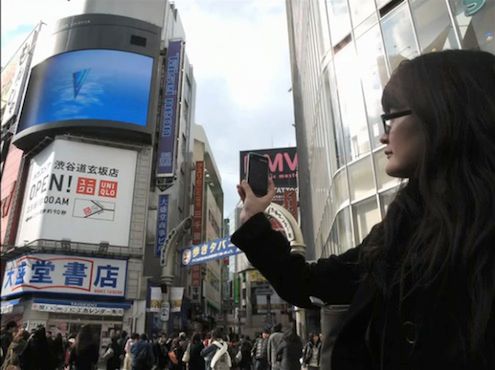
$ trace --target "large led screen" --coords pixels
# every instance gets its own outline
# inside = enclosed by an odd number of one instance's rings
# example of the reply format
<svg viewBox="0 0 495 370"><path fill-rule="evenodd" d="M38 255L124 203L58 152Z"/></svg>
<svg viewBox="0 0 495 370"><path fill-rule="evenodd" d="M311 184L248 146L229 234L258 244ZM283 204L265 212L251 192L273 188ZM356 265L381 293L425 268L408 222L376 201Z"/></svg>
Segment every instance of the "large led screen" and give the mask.
<svg viewBox="0 0 495 370"><path fill-rule="evenodd" d="M33 68L19 126L18 132L37 125L69 120L102 120L117 121L146 127L151 81L153 58L129 52L102 50L84 50L69 52L51 57Z"/></svg>

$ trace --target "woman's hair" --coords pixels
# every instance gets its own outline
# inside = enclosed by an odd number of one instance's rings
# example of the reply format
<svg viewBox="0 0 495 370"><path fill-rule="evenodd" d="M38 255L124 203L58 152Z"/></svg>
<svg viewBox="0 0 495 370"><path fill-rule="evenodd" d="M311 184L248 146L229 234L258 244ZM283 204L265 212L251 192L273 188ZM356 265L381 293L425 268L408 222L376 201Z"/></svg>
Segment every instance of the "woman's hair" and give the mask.
<svg viewBox="0 0 495 370"><path fill-rule="evenodd" d="M459 344L468 351L478 352L489 343L487 327L494 310L495 282L495 56L484 51L449 50L424 55L402 63L393 74L383 93L382 104L385 112L395 109L411 109L419 124L425 147L420 155L415 173L401 189L389 207L385 218L371 232L362 256L368 270L385 293L390 293L392 286L399 285L401 304L416 289L434 291L432 304L448 303L448 314L454 315L460 326Z"/></svg>
<svg viewBox="0 0 495 370"><path fill-rule="evenodd" d="M191 342L195 344L201 342L201 334L197 332L196 332L192 335L191 340Z"/></svg>
<svg viewBox="0 0 495 370"><path fill-rule="evenodd" d="M93 339L93 334L91 329L89 325L85 325L80 328L80 329L77 335L75 345L75 349L77 354L83 353L84 352L93 345L94 337Z"/></svg>
<svg viewBox="0 0 495 370"><path fill-rule="evenodd" d="M286 329L283 335L283 339L288 343L293 343L302 344L301 338L297 335L296 331L292 328L288 328L290 329Z"/></svg>

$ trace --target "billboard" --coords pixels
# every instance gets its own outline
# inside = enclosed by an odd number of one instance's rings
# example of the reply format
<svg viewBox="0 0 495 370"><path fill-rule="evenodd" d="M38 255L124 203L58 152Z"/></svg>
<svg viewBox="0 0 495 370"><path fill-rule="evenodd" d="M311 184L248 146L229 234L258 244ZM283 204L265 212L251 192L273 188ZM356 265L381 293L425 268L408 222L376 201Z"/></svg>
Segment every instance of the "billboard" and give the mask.
<svg viewBox="0 0 495 370"><path fill-rule="evenodd" d="M35 66L32 70L17 132L36 126L45 124L62 123L76 120L113 121L145 127L147 122L153 63L153 58L133 53L113 50L97 49L99 50L79 50L56 55Z"/></svg>
<svg viewBox="0 0 495 370"><path fill-rule="evenodd" d="M176 41L170 41L167 51L165 77L163 89L163 98L161 114L161 119L158 143L156 176L172 176L175 172L176 138L177 127L179 120L179 111L178 106L181 74L182 68L182 56L183 42L180 40Z"/></svg>
<svg viewBox="0 0 495 370"><path fill-rule="evenodd" d="M45 254L33 254L23 256L7 262L2 283L1 298L20 294L36 292L121 297L125 296L127 268L127 260Z"/></svg>
<svg viewBox="0 0 495 370"><path fill-rule="evenodd" d="M1 118L1 123L2 127L7 124L17 117L18 112L24 91L31 63L33 53L37 38L41 25L37 25L20 47L6 66L1 70L1 110L3 114Z"/></svg>
<svg viewBox="0 0 495 370"><path fill-rule="evenodd" d="M191 266L226 257L241 253L243 252L233 244L232 244L229 237L214 240L198 245L194 245L181 251L181 258L183 266Z"/></svg>
<svg viewBox="0 0 495 370"><path fill-rule="evenodd" d="M298 159L296 147L286 147L284 148L278 148L258 150L249 150L240 152L240 180L245 179L247 168L247 159L248 153L253 152L267 157L269 161L269 172L275 184L277 190L274 202L284 205L284 193L297 190L298 184Z"/></svg>
<svg viewBox="0 0 495 370"><path fill-rule="evenodd" d="M57 139L38 154L31 159L24 195L19 230L17 236L16 245L22 245L40 239L57 240L68 239L74 242L94 243L107 242L112 245L128 246L137 156L136 151Z"/></svg>
<svg viewBox="0 0 495 370"><path fill-rule="evenodd" d="M160 194L158 198L157 221L156 236L156 240L155 255L159 257L161 254L161 248L163 247L167 237L168 217L169 195L165 194Z"/></svg>

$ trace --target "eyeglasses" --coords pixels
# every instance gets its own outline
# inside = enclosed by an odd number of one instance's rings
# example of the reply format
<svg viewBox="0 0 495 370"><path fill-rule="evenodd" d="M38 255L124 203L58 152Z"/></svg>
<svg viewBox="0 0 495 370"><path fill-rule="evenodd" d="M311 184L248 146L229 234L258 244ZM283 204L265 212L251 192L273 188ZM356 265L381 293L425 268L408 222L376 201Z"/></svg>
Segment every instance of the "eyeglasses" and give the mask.
<svg viewBox="0 0 495 370"><path fill-rule="evenodd" d="M389 113L385 113L381 115L381 117L383 124L385 134L389 134L392 125L391 122L394 119L412 114L412 110L403 110L405 111L401 111Z"/></svg>

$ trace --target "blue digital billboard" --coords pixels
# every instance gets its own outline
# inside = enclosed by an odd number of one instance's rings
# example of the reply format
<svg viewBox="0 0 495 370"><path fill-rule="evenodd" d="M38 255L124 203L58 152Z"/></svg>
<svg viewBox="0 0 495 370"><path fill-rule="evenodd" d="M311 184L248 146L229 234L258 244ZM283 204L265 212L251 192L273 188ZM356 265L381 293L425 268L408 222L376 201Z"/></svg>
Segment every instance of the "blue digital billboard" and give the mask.
<svg viewBox="0 0 495 370"><path fill-rule="evenodd" d="M58 121L93 120L116 121L145 127L147 123L147 117L152 75L153 58L134 53L112 50L95 49L73 51L51 57L33 68L17 132L42 124L54 123Z"/></svg>

